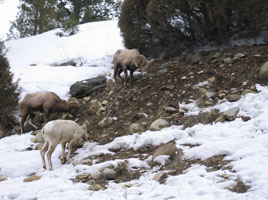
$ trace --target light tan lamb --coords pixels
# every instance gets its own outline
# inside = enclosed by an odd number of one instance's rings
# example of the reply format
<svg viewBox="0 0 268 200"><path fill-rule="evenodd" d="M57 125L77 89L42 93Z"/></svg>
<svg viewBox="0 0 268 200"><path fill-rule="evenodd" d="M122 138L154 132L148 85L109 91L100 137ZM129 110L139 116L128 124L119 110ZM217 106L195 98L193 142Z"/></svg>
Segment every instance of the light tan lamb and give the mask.
<svg viewBox="0 0 268 200"><path fill-rule="evenodd" d="M47 157L49 166L49 170L53 170L51 159L52 154L58 144L62 145L61 163L64 164L65 162L64 156L66 143L68 143L67 163L70 163L70 157L72 150L74 144L78 143L80 139L88 140L87 130L87 126L88 122L87 120L82 126L80 126L75 122L71 120L52 120L45 125L42 130L43 137L45 142L41 150L40 151L43 167L45 170L46 168L45 154L47 151Z"/></svg>
<svg viewBox="0 0 268 200"><path fill-rule="evenodd" d="M133 74L137 69L141 69L142 74L147 73L147 71L151 64L155 62L154 58L148 61L145 57L144 55L140 54L140 52L136 49L118 49L114 55L112 63L113 63L114 71L114 78L117 84L117 77L118 77L122 80L123 80L121 76L120 77L121 72L124 72L125 76L125 80L124 84L126 85L128 81L128 74L127 72L129 69L130 73L130 80L134 79L133 78Z"/></svg>
<svg viewBox="0 0 268 200"><path fill-rule="evenodd" d="M68 112L74 114L76 113L79 108L79 103L77 100L73 100L73 99L68 101L61 99L58 95L53 92L38 92L34 93L29 93L24 96L24 98L20 99L18 103L21 113L21 119L20 123L21 135L24 131L24 123L28 116L29 116L29 124L33 126L37 130L37 126L32 123L32 120L37 112L40 112L44 114L44 119L45 123L47 123L49 118L50 113Z"/></svg>

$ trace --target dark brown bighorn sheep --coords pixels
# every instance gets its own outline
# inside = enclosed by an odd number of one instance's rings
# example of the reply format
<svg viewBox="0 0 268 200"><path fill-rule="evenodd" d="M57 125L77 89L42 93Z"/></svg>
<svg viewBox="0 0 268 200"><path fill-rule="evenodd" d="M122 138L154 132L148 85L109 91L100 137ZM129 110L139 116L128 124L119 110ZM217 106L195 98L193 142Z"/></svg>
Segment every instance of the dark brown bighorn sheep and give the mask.
<svg viewBox="0 0 268 200"><path fill-rule="evenodd" d="M21 113L21 119L20 123L21 135L24 131L24 123L28 116L30 117L29 124L31 125L36 129L37 129L37 125L36 127L32 122L32 120L37 112L40 112L44 114L44 119L45 123L47 123L49 118L50 113L66 112L70 113L75 114L79 107L79 102L76 100L69 100L68 102L60 98L59 96L52 92L37 92L35 93L30 93L26 94L24 98L20 99L18 103Z"/></svg>
<svg viewBox="0 0 268 200"><path fill-rule="evenodd" d="M127 70L131 71L130 72L130 80L134 79L133 78L133 74L135 70L140 69L142 73L142 74L147 73L149 66L156 60L152 59L148 61L137 49L118 49L114 55L112 63L113 63L114 67L114 78L117 84L117 77L119 77L122 81L122 77L120 76L121 72L124 72L125 76L125 85L126 85L128 81L128 77Z"/></svg>

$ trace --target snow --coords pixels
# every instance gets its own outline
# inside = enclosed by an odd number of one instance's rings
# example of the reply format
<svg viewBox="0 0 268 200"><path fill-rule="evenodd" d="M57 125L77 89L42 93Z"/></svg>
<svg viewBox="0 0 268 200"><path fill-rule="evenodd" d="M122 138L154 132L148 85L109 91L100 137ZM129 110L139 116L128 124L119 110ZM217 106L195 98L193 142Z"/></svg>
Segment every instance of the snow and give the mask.
<svg viewBox="0 0 268 200"><path fill-rule="evenodd" d="M207 170L206 166L199 164L194 164L180 175L174 176L169 176L163 185L152 179L159 171L159 167L150 168L147 162L153 159L150 155L145 161L137 158L128 159L130 170L144 169L145 173L138 179L125 183L117 183L110 181L107 189L95 192L88 190L89 185L85 183L74 183L70 180L78 174L86 172L92 174L97 173L108 166L115 166L126 159L118 159L96 164L94 160L92 166L84 165L62 164L58 158L62 152L59 144L52 156L54 171L43 170L41 161L40 152L36 150L28 151L29 147L35 148L35 144L31 142L31 132L21 135L17 134L0 139L0 176L7 177L6 181L0 182L0 199L6 200L11 199L28 200L32 199L47 200L63 199L70 200L98 199L123 200L152 199L161 200L165 199L204 200L238 200L268 200L268 128L267 124L268 112L268 87L257 85L258 94L247 94L238 101L233 103L222 101L214 107L223 111L235 107L240 107L239 115L251 116L251 120L244 122L239 118L231 122L204 125L198 124L185 130L180 126L173 126L157 131L148 131L120 137L105 145L101 145L96 142L87 142L82 148L77 150L77 154L71 159L71 163L76 163L80 160L89 156L105 154L115 154L108 149L129 148L136 150L145 145L151 144L155 146L166 143L174 139L178 148L182 149L184 154L183 159L206 159L215 155L227 155L225 159L231 160L230 166L234 170L222 169L211 172ZM111 62L113 53L119 48L123 48L122 40L116 21L107 21L81 25L79 33L70 37L59 37L54 34L59 30L51 31L37 36L6 42L9 51L7 55L15 78L22 88L22 97L25 93L43 90L52 90L67 100L70 85L76 81L97 76L101 74L109 77L112 73L112 67ZM251 187L246 193L236 193L226 189L235 185L238 178ZM84 64L78 67L66 66L60 68L57 64L71 59L80 61ZM201 111L194 102L183 106L189 110L188 115L195 114ZM23 179L33 174L38 175L42 179L32 182L23 182ZM161 164L168 162L166 155L156 159ZM200 144L191 148L183 144ZM223 175L227 175L229 179L222 178ZM132 187L124 187L127 183Z"/></svg>

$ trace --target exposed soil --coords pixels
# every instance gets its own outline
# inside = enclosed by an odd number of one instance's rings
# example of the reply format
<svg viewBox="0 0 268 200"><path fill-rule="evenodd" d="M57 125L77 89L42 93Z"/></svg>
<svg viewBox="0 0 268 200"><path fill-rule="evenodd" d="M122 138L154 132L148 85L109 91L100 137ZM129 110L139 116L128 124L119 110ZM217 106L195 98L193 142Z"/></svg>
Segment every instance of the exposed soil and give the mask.
<svg viewBox="0 0 268 200"><path fill-rule="evenodd" d="M260 66L268 60L268 46L251 46L235 47L219 51L201 52L202 59L199 63L194 65L187 62L187 56L178 58L182 61L175 61L169 60L157 62L150 68L149 73L146 78L139 75L136 76L134 81L125 88L115 85L111 80L107 85L106 89L91 95L91 99L97 99L100 103L107 99L108 103L105 110L101 115L89 114L88 109L89 105L84 99L80 99L82 105L79 118L81 122L88 118L90 125L90 140L98 142L102 144L110 142L116 137L128 134L128 128L131 123L141 123L146 131L152 122L159 118L163 118L169 121L171 124L182 125L186 128L197 123L211 123L220 114L216 111L210 114L205 113L195 116L185 117L180 111L176 114L168 114L163 108L170 106L179 109L179 103L188 103L201 97L200 87L194 87L199 83L207 81L211 84L205 86L205 89L218 93L224 93L224 97L230 94L240 94L246 89L255 90L255 83L264 83L259 77ZM97 125L102 119L108 115L112 117L118 118L113 124L106 128L101 128ZM168 71L164 74L158 75L159 68L161 64L169 62L166 68ZM236 53L242 53L247 56L243 58L233 59ZM227 57L233 58L232 63L227 64L222 61ZM213 55L218 52L220 53L219 58L214 59ZM213 101L216 101L223 97L218 95Z"/></svg>

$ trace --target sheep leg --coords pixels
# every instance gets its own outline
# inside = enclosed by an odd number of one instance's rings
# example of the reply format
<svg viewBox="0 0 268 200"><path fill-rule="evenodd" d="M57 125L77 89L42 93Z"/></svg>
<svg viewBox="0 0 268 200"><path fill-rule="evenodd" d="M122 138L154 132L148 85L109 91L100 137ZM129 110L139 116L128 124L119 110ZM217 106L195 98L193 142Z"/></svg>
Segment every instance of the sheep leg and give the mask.
<svg viewBox="0 0 268 200"><path fill-rule="evenodd" d="M70 156L71 154L73 141L70 141L68 144L68 148L67 161L68 165L70 162Z"/></svg>
<svg viewBox="0 0 268 200"><path fill-rule="evenodd" d="M29 119L30 117L29 122L29 124L37 130L39 128L37 126L32 123L32 121L35 116L35 114L31 113Z"/></svg>
<svg viewBox="0 0 268 200"><path fill-rule="evenodd" d="M61 159L61 163L64 164L65 162L64 156L65 152L65 150L66 142L61 143L62 145L62 154L60 158Z"/></svg>
<svg viewBox="0 0 268 200"><path fill-rule="evenodd" d="M127 68L125 67L123 67L123 69L125 76L125 86L126 86L128 81L128 77Z"/></svg>
<svg viewBox="0 0 268 200"><path fill-rule="evenodd" d="M118 76L122 81L123 79L120 74L123 72L122 68L120 68L118 72Z"/></svg>
<svg viewBox="0 0 268 200"><path fill-rule="evenodd" d="M133 74L135 70L130 70L130 81L132 82L134 78Z"/></svg>
<svg viewBox="0 0 268 200"><path fill-rule="evenodd" d="M45 143L44 143L42 148L40 152L43 165L43 168L46 169L46 167L45 156L44 156L46 152L48 149L48 143L46 140Z"/></svg>
<svg viewBox="0 0 268 200"><path fill-rule="evenodd" d="M118 65L114 65L114 79L117 84L118 69Z"/></svg>
<svg viewBox="0 0 268 200"><path fill-rule="evenodd" d="M56 147L56 146L57 145L53 144L50 143L48 148L47 157L49 166L49 170L52 171L53 171L53 169L51 159L52 154L54 151Z"/></svg>
<svg viewBox="0 0 268 200"><path fill-rule="evenodd" d="M45 125L48 121L49 117L49 111L48 110L44 110L44 117Z"/></svg>
<svg viewBox="0 0 268 200"><path fill-rule="evenodd" d="M21 134L25 133L24 132L24 123L28 115L28 113L24 114L22 114L20 124Z"/></svg>

